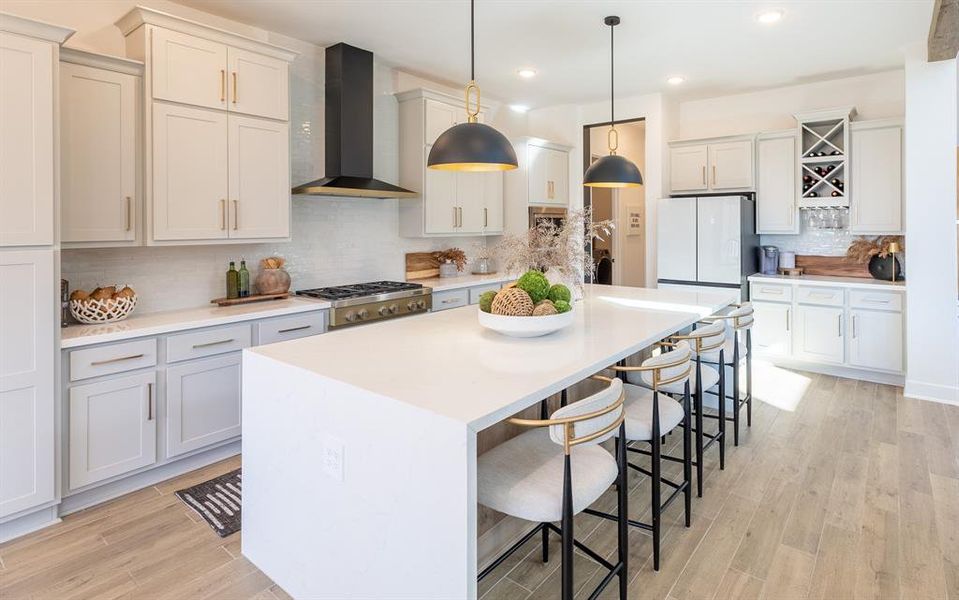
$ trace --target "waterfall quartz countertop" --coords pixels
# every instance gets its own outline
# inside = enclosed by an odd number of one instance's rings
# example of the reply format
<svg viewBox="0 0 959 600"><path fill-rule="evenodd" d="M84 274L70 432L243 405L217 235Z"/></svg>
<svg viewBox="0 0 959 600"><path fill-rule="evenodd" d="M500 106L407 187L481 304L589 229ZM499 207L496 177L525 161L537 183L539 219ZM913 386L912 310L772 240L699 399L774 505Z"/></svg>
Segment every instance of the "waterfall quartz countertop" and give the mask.
<svg viewBox="0 0 959 600"><path fill-rule="evenodd" d="M71 325L61 330L61 348L65 349L178 331L320 310L329 308L331 303L300 297L223 307L219 307L212 304L196 308L139 314L135 313L126 319L110 323Z"/></svg>
<svg viewBox="0 0 959 600"><path fill-rule="evenodd" d="M493 274L463 274L453 277L442 278L438 277L412 280L407 280L411 283L421 284L438 292L477 286L488 284L505 283L514 281L519 276L514 276L502 273L495 273Z"/></svg>
<svg viewBox="0 0 959 600"><path fill-rule="evenodd" d="M867 278L834 276L802 275L798 276L754 274L747 279L752 282L783 283L792 283L805 285L828 286L836 286L880 289L893 291L898 290L905 290L905 281L899 281L894 282Z"/></svg>

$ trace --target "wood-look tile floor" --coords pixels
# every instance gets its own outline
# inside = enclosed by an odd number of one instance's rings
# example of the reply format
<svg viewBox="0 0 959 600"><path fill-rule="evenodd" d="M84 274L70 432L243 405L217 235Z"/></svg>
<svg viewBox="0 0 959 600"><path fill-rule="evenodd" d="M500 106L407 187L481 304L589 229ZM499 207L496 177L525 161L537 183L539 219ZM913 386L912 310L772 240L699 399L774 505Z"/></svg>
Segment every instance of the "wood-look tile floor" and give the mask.
<svg viewBox="0 0 959 600"><path fill-rule="evenodd" d="M707 456L704 498L694 500L692 527L684 528L680 501L666 513L661 571L652 571L650 537L631 530L629 597L673 600L755 598L774 600L878 598L959 598L959 408L903 398L901 388L758 366L752 429L743 428L739 447L728 446L726 469L720 472L715 451ZM173 495L174 491L236 468L239 459L231 459L68 517L58 525L0 546L0 599L29 598L200 598L272 600L289 596L239 554L240 533L221 540ZM552 560L544 565L535 539L479 585L484 600L559 597L559 544L553 535ZM576 517L576 536L602 554L614 555L616 546L615 524L586 515ZM577 551L574 568L579 597L586 597L602 576L592 561ZM649 480L639 476L631 480L631 516L648 519ZM598 503L612 508L615 497L609 492ZM668 464L666 476L678 476L679 465ZM613 585L602 597L619 597Z"/></svg>

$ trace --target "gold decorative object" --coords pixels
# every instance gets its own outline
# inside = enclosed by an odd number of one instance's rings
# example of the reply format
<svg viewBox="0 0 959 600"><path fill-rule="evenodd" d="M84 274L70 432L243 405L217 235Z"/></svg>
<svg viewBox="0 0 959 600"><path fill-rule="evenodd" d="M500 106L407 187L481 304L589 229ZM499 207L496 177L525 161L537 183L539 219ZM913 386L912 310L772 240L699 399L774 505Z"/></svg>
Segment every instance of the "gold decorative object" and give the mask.
<svg viewBox="0 0 959 600"><path fill-rule="evenodd" d="M511 316L531 316L535 307L528 293L523 290L514 287L501 290L494 298L491 308L492 314Z"/></svg>
<svg viewBox="0 0 959 600"><path fill-rule="evenodd" d="M532 316L542 316L558 314L558 311L550 300L542 300L534 306Z"/></svg>
<svg viewBox="0 0 959 600"><path fill-rule="evenodd" d="M896 275L895 254L900 252L900 246L898 241L890 241L886 249L889 254L893 256L892 281L895 282L896 280Z"/></svg>

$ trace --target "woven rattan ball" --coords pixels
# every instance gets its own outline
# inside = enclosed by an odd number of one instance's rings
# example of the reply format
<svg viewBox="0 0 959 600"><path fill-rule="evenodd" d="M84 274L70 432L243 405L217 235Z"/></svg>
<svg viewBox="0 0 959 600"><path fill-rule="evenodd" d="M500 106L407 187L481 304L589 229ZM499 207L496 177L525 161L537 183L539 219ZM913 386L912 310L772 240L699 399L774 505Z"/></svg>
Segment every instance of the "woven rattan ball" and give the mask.
<svg viewBox="0 0 959 600"><path fill-rule="evenodd" d="M512 316L531 316L534 307L533 303L528 293L518 288L504 289L497 293L492 303L491 309L493 314Z"/></svg>
<svg viewBox="0 0 959 600"><path fill-rule="evenodd" d="M532 316L545 316L559 314L553 303L549 300L543 300L536 304L533 309Z"/></svg>

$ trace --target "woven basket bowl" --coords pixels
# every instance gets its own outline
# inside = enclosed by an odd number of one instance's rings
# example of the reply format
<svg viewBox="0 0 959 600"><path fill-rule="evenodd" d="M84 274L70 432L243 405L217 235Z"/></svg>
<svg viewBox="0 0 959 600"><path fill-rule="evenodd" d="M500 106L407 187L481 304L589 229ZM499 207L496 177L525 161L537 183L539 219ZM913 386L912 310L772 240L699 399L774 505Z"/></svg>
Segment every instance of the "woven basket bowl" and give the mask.
<svg viewBox="0 0 959 600"><path fill-rule="evenodd" d="M100 300L89 298L85 300L70 300L71 313L77 321L87 324L108 323L125 319L134 309L137 303L137 295L127 298L123 297Z"/></svg>
<svg viewBox="0 0 959 600"><path fill-rule="evenodd" d="M574 310L559 314L542 316L513 316L490 314L477 309L479 322L481 326L506 336L523 338L532 337L537 337L553 333L571 325L574 320Z"/></svg>

